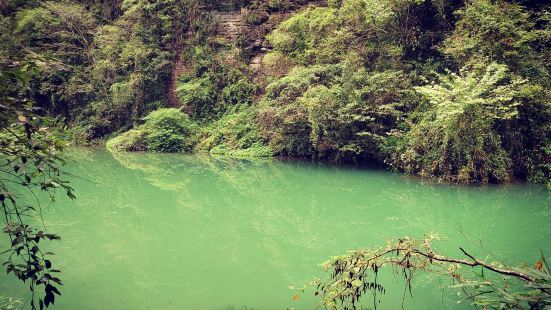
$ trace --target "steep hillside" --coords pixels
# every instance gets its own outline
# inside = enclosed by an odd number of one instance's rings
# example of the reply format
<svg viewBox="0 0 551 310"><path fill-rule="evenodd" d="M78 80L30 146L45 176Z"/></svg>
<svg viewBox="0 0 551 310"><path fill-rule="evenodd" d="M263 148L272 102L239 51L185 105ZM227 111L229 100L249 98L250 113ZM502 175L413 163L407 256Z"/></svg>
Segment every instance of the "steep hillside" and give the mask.
<svg viewBox="0 0 551 310"><path fill-rule="evenodd" d="M196 0L154 1L34 1L2 3L0 54L9 61L38 63L45 70L32 78L28 96L48 113L58 116L71 128L77 143L100 143L119 134L117 150L153 150L158 146L153 137L170 141L185 141L185 151L241 156L289 156L338 162L376 163L392 169L453 182L474 183L503 182L518 179L547 183L551 173L551 51L550 5L542 1L438 0L376 1L350 0L308 1L304 0L234 1ZM174 120L186 122L174 128L164 126ZM167 150L184 151L178 147L162 146ZM156 121L147 122L152 112Z"/></svg>

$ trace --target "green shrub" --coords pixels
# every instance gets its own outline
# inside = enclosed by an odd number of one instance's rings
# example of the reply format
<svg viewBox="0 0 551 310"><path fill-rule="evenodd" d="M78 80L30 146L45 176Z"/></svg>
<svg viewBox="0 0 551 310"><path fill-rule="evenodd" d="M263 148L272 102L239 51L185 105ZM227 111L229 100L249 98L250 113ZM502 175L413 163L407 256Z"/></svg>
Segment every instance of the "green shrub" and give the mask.
<svg viewBox="0 0 551 310"><path fill-rule="evenodd" d="M247 11L246 17L246 21L247 23L255 26L263 23L268 20L269 16L268 12L264 10L260 10L256 9L258 10Z"/></svg>
<svg viewBox="0 0 551 310"><path fill-rule="evenodd" d="M311 129L311 125L308 119L308 109L297 101L309 88L317 84L332 83L340 70L338 66L325 66L317 65L306 68L296 68L287 75L269 84L266 88L266 93L261 102L261 107L258 113L258 118L262 137L268 141L275 153L283 155L296 156L308 156L313 155L314 151L313 146L310 140Z"/></svg>
<svg viewBox="0 0 551 310"><path fill-rule="evenodd" d="M528 152L527 161L526 163L528 171L528 181L535 183L547 184L548 188L551 189L551 143L545 146Z"/></svg>
<svg viewBox="0 0 551 310"><path fill-rule="evenodd" d="M198 119L207 118L214 113L216 97L216 94L209 76L206 76L201 78L194 78L180 84L177 89L182 103L190 108L193 118Z"/></svg>
<svg viewBox="0 0 551 310"><path fill-rule="evenodd" d="M147 144L150 150L160 152L190 152L196 142L197 127L189 118L186 114L175 108L169 108L167 109L161 109L151 112L148 116L144 118L145 122L141 127L145 133Z"/></svg>
<svg viewBox="0 0 551 310"><path fill-rule="evenodd" d="M228 85L222 89L221 95L220 99L225 107L244 104L247 105L252 103L252 97L256 90L256 88L253 83L252 83L245 78L241 78L235 82Z"/></svg>
<svg viewBox="0 0 551 310"><path fill-rule="evenodd" d="M197 145L196 150L200 152L208 152L212 154L238 156L250 156L259 157L272 156L273 152L261 139L258 131L258 127L255 120L255 113L252 107L245 106L233 109L236 111L229 111L218 120L212 123L205 131L205 135Z"/></svg>
<svg viewBox="0 0 551 310"><path fill-rule="evenodd" d="M533 76L542 79L549 79L549 71L545 70L537 51L534 47L542 43L549 34L535 29L536 19L531 17L529 12L519 4L502 1L479 0L469 2L466 7L457 11L460 18L452 34L446 38L443 51L463 63L486 57L507 65L513 72L521 73L525 76Z"/></svg>
<svg viewBox="0 0 551 310"><path fill-rule="evenodd" d="M56 20L50 11L42 7L37 7L39 8L27 9L17 12L17 22L14 31L24 39L30 41L30 42L38 40L43 39L40 35L40 31L44 29L52 24L58 24L60 20Z"/></svg>
<svg viewBox="0 0 551 310"><path fill-rule="evenodd" d="M270 147L259 143L251 145L248 149L237 149L235 150L230 148L224 144L219 145L213 148L209 153L213 155L219 155L235 157L270 157L274 155Z"/></svg>
<svg viewBox="0 0 551 310"><path fill-rule="evenodd" d="M343 0L329 2L329 7L310 7L297 13L282 23L267 37L274 48L264 59L264 63L273 76L280 76L267 86L258 111L258 119L261 136L267 140L276 154L295 156L313 156L321 158L350 161L365 160L384 162L395 150L393 131L407 129L403 117L417 105L419 95L413 91L415 68L404 61L407 55L417 48L424 48L419 38L425 31L419 20L410 20L411 12L427 13L422 1L387 1ZM271 66L277 67L282 63L296 64L303 66L280 72L273 71ZM436 25L441 21L440 15L431 14L428 18ZM442 30L436 26L429 31L432 36Z"/></svg>
<svg viewBox="0 0 551 310"><path fill-rule="evenodd" d="M110 93L112 100L113 105L118 109L122 108L126 108L132 104L133 100L133 95L128 83L122 82L124 83L115 83L111 85L110 89Z"/></svg>
<svg viewBox="0 0 551 310"><path fill-rule="evenodd" d="M382 161L381 148L386 136L393 129L408 103L408 97L412 90L408 77L400 71L367 72L363 69L344 64L342 65L316 65L304 68L297 68L284 77L273 82L266 87L266 94L262 100L258 118L261 134L277 154L296 156L314 156L320 158L349 161L362 160L371 160Z"/></svg>
<svg viewBox="0 0 551 310"><path fill-rule="evenodd" d="M186 59L186 66L193 68L192 72L188 72L185 76L181 76L177 90L180 99L190 113L193 119L204 124L218 120L231 106L243 104L250 104L257 88L243 72L245 66L239 49L231 47L224 47L216 48L202 45L188 48L184 55Z"/></svg>
<svg viewBox="0 0 551 310"><path fill-rule="evenodd" d="M276 11L284 11L290 8L291 6L291 0L269 0L267 1L269 9Z"/></svg>
<svg viewBox="0 0 551 310"><path fill-rule="evenodd" d="M69 83L57 80L52 83L55 90L61 85L67 85L70 90L63 93L72 95L67 100L71 116L75 122L89 129L87 136L91 139L100 139L114 133L138 124L143 116L161 106L166 106L168 99L167 92L173 68L172 64L177 49L166 49L167 44L177 38L182 28L189 23L188 12L182 11L183 0L165 2L156 2L145 5L143 1L92 2L88 1L43 1L43 6L53 11L63 27L49 32L61 37L61 44L51 39L47 41L47 45L39 49L39 53L58 62L63 62L64 75L71 75ZM51 49L58 49L76 59L75 63L67 63L59 53L51 54ZM67 68L78 68L84 66L75 74L66 73ZM75 7L72 3L79 3L80 8ZM101 120L108 119L109 126ZM70 45L75 44L78 49ZM88 18L82 14L87 13Z"/></svg>
<svg viewBox="0 0 551 310"><path fill-rule="evenodd" d="M107 141L106 146L110 151L148 151L148 146L146 141L144 132L141 130L132 129L117 136Z"/></svg>
<svg viewBox="0 0 551 310"><path fill-rule="evenodd" d="M310 7L294 15L279 25L267 38L273 46L274 50L289 56L293 60L301 65L327 63L337 63L352 58L356 58L369 66L377 66L381 69L402 64L404 53L415 48L433 48L435 35L439 35L440 15L435 14L416 20L411 19L411 14L426 14L423 10L423 1L414 0L404 1L385 1L343 0L329 2L327 7ZM425 18L435 25L430 34L430 40L420 40L423 34L420 30L425 26L420 22Z"/></svg>
<svg viewBox="0 0 551 310"><path fill-rule="evenodd" d="M493 63L485 67L481 66L462 70L461 75L451 73L440 75L439 82L416 88L418 92L428 100L431 108L423 113L423 118L407 133L404 144L395 156L398 166L405 171L431 177L437 177L451 181L465 183L478 182L483 183L508 181L512 174L512 160L502 145L501 138L495 128L497 121L508 121L517 118L520 92L524 81L510 75L506 66Z"/></svg>
<svg viewBox="0 0 551 310"><path fill-rule="evenodd" d="M146 151L146 150L158 152L190 152L196 143L198 127L192 122L186 114L177 109L171 108L155 110L144 118L145 123L137 128L126 132L108 141L106 145L109 150L116 151Z"/></svg>
<svg viewBox="0 0 551 310"><path fill-rule="evenodd" d="M550 16L548 12L535 12L519 4L506 1L477 0L468 2L465 7L457 11L459 18L452 33L448 35L441 49L446 54L451 56L462 66L476 66L480 63L487 63L489 59L506 65L513 75L523 77L526 81L519 90L515 119L498 120L493 123L493 131L500 136L501 145L511 159L513 172L516 177L540 183L546 183L551 173L549 169L549 155L544 151L551 142L551 129L548 124L551 117L551 107L549 103L551 99L550 71L545 59L550 52L549 41L551 30ZM495 110L507 108L507 106L496 102Z"/></svg>
<svg viewBox="0 0 551 310"><path fill-rule="evenodd" d="M404 148L394 155L398 157L399 167L407 172L418 174L425 177L436 177L448 181L463 183L476 183L501 182L509 180L511 176L511 160L506 151L502 148L500 137L492 128L492 123L479 116L482 111L479 107L472 106L468 108L452 122L446 124L438 123L422 123L415 126L407 135L407 141Z"/></svg>
<svg viewBox="0 0 551 310"><path fill-rule="evenodd" d="M303 64L311 62L315 54L324 53L330 46L319 46L331 38L327 34L335 30L338 25L336 22L336 10L331 8L326 8L318 7L305 10L292 16L280 25L271 33L266 37L274 47L275 50L283 53ZM331 49L331 52L337 53L337 49Z"/></svg>
<svg viewBox="0 0 551 310"><path fill-rule="evenodd" d="M262 61L266 74L272 76L281 77L289 73L295 65L294 61L281 52L277 51L272 51L263 56Z"/></svg>

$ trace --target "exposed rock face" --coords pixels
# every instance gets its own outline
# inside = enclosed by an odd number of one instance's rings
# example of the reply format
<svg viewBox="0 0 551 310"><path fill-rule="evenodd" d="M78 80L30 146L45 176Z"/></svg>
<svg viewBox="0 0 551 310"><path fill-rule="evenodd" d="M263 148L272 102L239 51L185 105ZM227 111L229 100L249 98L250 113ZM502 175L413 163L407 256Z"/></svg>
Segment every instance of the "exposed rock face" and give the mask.
<svg viewBox="0 0 551 310"><path fill-rule="evenodd" d="M249 57L249 69L255 77L262 75L263 59L265 54L271 50L271 46L265 37L269 33L283 21L289 17L297 11L302 9L310 5L326 5L326 0L286 0L284 7L271 7L267 1L259 1L255 4L251 5L242 10L242 15L245 15L244 19L249 21L246 27L242 30L244 39L243 46L244 50Z"/></svg>
<svg viewBox="0 0 551 310"><path fill-rule="evenodd" d="M261 69L264 55L263 53L260 53L251 58L249 65L249 68L254 72L256 72Z"/></svg>
<svg viewBox="0 0 551 310"><path fill-rule="evenodd" d="M263 73L263 56L272 49L265 38L268 33L274 29L277 25L297 11L311 4L320 5L325 5L326 0L285 0L286 5L279 7L272 7L267 0L204 0L203 4L200 6L200 10L209 11L218 23L217 35L223 37L228 44L233 44L242 49L244 53L249 59L249 71L255 78L262 77ZM181 56L178 56L175 64L170 87L167 93L170 105L174 107L180 107L181 103L176 90L178 85L178 80L182 73L186 71L186 66Z"/></svg>
<svg viewBox="0 0 551 310"><path fill-rule="evenodd" d="M203 0L203 8L207 10L231 11L238 10L243 7L249 2L251 1L247 0Z"/></svg>
<svg viewBox="0 0 551 310"><path fill-rule="evenodd" d="M249 27L245 29L244 37L246 38L246 45L245 50L250 56L249 68L252 74L256 75L261 73L263 56L272 49L269 43L265 38L268 33L272 30L281 22L293 14L291 10L287 12L274 12L269 15L266 21L259 25Z"/></svg>
<svg viewBox="0 0 551 310"><path fill-rule="evenodd" d="M224 36L227 40L231 41L235 41L238 37L246 29L247 25L245 22L244 17L240 10L217 10L212 12L219 23L218 33Z"/></svg>
<svg viewBox="0 0 551 310"><path fill-rule="evenodd" d="M274 6L267 1L263 0L259 1L249 0L237 0L221 1L211 0L204 8L211 11L219 23L218 34L226 38L229 43L234 43L239 45L249 57L252 69L258 67L261 62L261 57L257 56L263 54L269 51L270 47L265 40L265 36L281 22L298 10L303 8L311 4L321 5L325 5L325 0L292 0L282 1L281 6Z"/></svg>

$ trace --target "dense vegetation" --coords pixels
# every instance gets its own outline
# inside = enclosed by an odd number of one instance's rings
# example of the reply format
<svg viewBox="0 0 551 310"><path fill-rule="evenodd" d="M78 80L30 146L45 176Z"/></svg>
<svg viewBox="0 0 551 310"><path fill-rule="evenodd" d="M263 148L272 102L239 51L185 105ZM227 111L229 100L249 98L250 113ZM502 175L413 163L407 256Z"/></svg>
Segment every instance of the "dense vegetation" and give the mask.
<svg viewBox="0 0 551 310"><path fill-rule="evenodd" d="M401 1L331 0L326 3L293 0L279 1L235 1L227 3L195 0L147 1L36 1L3 1L1 8L1 57L15 61L35 60L48 69L31 80L32 98L40 107L64 119L79 144L97 144L123 133L107 144L111 150L146 150L166 152L202 152L246 156L296 156L343 162L374 162L409 173L461 183L483 183L525 179L535 182L548 182L550 177L551 137L550 45L551 35L549 6L539 1L442 0L427 1L415 0ZM213 9L232 6L243 14L248 27L236 38L228 38L218 31L219 25ZM250 64L255 56L262 57L261 68L253 70ZM286 17L272 22L273 16Z"/></svg>
<svg viewBox="0 0 551 310"><path fill-rule="evenodd" d="M48 192L53 199L55 190L61 190L74 199L73 189L62 177L63 156L59 128L66 128L76 144L105 145L110 151L197 152L233 156L289 156L337 162L374 163L407 173L458 183L499 183L518 179L551 185L551 6L544 1L530 0L336 0L318 1L296 0L255 0L233 1L199 0L48 0L9 0L0 2L0 202L6 222L4 229L11 242L5 267L21 281L30 283L32 308L53 305L61 281L40 241L60 239L57 235L32 227L23 218L40 206L20 203L18 192L24 190ZM533 270L526 290L513 297L520 307L549 305L549 268ZM245 23L237 36L224 34L216 10L239 12ZM355 289L342 303L358 301L360 288L371 284L349 279L347 289ZM420 269L427 268L427 255L420 254L416 243L397 250L417 256ZM547 284L540 300L530 300L534 282ZM330 262L330 268L340 268L344 260L357 259L357 253ZM333 291L321 292L328 305L337 301ZM330 281L342 283L341 268ZM38 287L44 287L44 294L33 296ZM364 272L375 265L369 259ZM14 303L0 298L0 305ZM499 299L506 294L496 289Z"/></svg>

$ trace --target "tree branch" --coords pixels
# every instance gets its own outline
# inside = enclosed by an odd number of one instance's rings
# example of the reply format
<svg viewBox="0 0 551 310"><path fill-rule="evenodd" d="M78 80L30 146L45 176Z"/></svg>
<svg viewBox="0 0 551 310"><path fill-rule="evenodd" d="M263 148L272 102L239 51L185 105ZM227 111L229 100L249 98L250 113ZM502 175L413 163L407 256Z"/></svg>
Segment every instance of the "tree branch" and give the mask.
<svg viewBox="0 0 551 310"><path fill-rule="evenodd" d="M472 267L479 266L484 268L495 272L501 274L515 277L521 279L525 281L530 282L535 281L532 277L523 273L508 269L503 269L495 267L478 259L467 253L464 249L460 247L460 250L468 257L473 261L467 261L467 260L451 258L431 253L425 253L417 250L413 250L414 253L419 255L424 256L430 259L442 262L455 263Z"/></svg>

